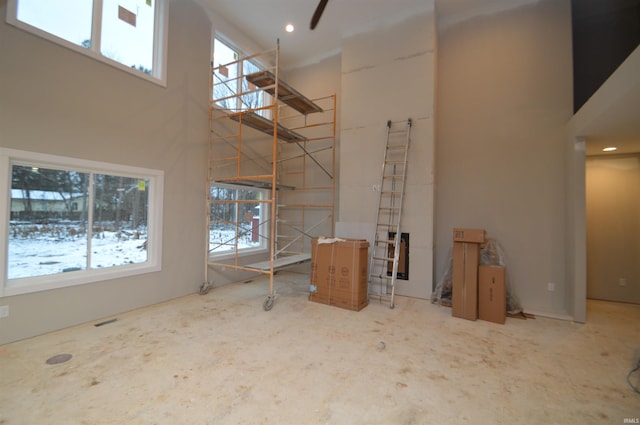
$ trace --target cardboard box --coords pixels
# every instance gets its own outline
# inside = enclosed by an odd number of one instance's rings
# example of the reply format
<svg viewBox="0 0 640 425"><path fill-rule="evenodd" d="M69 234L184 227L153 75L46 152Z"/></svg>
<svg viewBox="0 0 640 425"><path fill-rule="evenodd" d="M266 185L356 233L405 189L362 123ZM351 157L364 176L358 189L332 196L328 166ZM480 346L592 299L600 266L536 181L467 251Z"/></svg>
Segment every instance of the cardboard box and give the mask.
<svg viewBox="0 0 640 425"><path fill-rule="evenodd" d="M482 229L454 228L453 235L453 241L456 242L484 243L486 239L486 230Z"/></svg>
<svg viewBox="0 0 640 425"><path fill-rule="evenodd" d="M367 306L368 258L368 250L369 244L366 240L352 239L345 239L331 243L320 243L316 237L312 242L311 277L311 291L309 297L311 301L332 305L343 308L358 311Z"/></svg>
<svg viewBox="0 0 640 425"><path fill-rule="evenodd" d="M505 268L500 266L484 265L480 265L478 275L479 282L478 293L478 313L479 319L497 323L504 324L506 319L506 300L505 277Z"/></svg>
<svg viewBox="0 0 640 425"><path fill-rule="evenodd" d="M452 288L452 316L475 321L478 317L478 269L480 254L480 244L476 243L460 242L453 242L453 265Z"/></svg>

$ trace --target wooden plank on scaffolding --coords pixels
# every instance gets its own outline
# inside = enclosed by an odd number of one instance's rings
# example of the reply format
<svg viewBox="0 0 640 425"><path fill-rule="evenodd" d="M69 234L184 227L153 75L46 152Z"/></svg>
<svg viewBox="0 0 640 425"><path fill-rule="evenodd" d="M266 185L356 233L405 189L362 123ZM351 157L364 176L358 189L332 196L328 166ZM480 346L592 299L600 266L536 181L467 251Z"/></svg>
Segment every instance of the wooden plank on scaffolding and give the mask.
<svg viewBox="0 0 640 425"><path fill-rule="evenodd" d="M272 185L270 181L266 180L257 180L242 178L215 178L211 180L216 183L229 184L250 187L273 190ZM296 188L288 185L276 184L276 190L293 190Z"/></svg>
<svg viewBox="0 0 640 425"><path fill-rule="evenodd" d="M254 112L245 112L243 113L230 115L230 118L236 121L269 135L273 135L273 130L274 122L257 114ZM279 123L277 126L277 137L281 140L289 143L302 142L306 140L306 138L300 134L286 128Z"/></svg>
<svg viewBox="0 0 640 425"><path fill-rule="evenodd" d="M295 109L304 115L317 112L322 112L323 109L303 95L285 83L281 79L278 82L278 96L279 100ZM271 95L275 97L275 87L276 79L273 73L267 70L263 70L244 76L247 80L256 86L262 88Z"/></svg>
<svg viewBox="0 0 640 425"><path fill-rule="evenodd" d="M311 260L311 253L303 253L294 255L282 257L274 259L274 270L277 270L294 265L301 264L307 262ZM270 260L260 262L247 265L245 267L258 270L270 270Z"/></svg>

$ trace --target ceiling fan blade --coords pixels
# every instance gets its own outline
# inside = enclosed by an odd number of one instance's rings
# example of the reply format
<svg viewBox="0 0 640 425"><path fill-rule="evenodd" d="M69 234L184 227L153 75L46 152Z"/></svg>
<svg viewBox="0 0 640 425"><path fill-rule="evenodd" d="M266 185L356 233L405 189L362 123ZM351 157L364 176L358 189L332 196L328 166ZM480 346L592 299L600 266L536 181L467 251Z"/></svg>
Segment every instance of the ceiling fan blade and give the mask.
<svg viewBox="0 0 640 425"><path fill-rule="evenodd" d="M315 29L319 21L328 2L328 0L320 0L320 1L313 15L311 20L310 29L313 30Z"/></svg>

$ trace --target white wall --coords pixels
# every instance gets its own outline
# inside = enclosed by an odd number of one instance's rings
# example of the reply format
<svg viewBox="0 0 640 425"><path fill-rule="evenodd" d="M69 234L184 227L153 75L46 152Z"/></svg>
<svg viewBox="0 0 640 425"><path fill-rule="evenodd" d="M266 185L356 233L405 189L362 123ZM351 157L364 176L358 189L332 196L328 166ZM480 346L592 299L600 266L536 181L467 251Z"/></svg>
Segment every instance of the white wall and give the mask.
<svg viewBox="0 0 640 425"><path fill-rule="evenodd" d="M434 118L436 57L435 56L436 30L433 1L427 11L401 22L344 39L342 54L339 223L336 235L372 239L376 220L377 194L372 188L380 183L380 175L387 135L386 122L391 119L395 129L406 127L406 120L412 118L411 140L401 231L410 233L410 259L409 280L397 280L397 294L428 298L431 293L434 209Z"/></svg>
<svg viewBox="0 0 640 425"><path fill-rule="evenodd" d="M204 274L204 199L206 176L208 81L211 24L200 7L188 0L170 3L168 69L168 84L164 88L22 31L1 21L0 29L0 146L5 147L163 170L165 174L163 264L162 272L1 299L0 304L10 306L10 316L0 320L0 344L89 321L196 292L202 283ZM0 17L6 15L6 0L0 0Z"/></svg>
<svg viewBox="0 0 640 425"><path fill-rule="evenodd" d="M567 146L564 125L571 116L571 45L569 0L542 0L533 5L456 22L439 33L436 47L434 16L421 14L406 24L345 39L343 55L290 74L292 85L310 97L338 92L339 146L339 220L348 226L374 222L375 196L371 189L378 177L380 161L372 146L383 146L385 120L414 118L414 146L417 151L408 168L421 170L410 179L410 198L416 201L406 221L411 237L411 277L419 296L427 296L446 265L452 227L484 227L507 251L512 281L525 310L564 317L573 289L565 286L575 271L565 269L568 228L573 225L570 212L565 209ZM0 23L0 146L11 147L165 170L164 267L159 273L3 299L10 307L11 317L1 320L0 344L110 315L197 291L203 279L204 259L204 194L206 169L208 81L211 27L207 14L189 0L171 3L168 88L164 89L25 33L4 23ZM434 138L433 103L437 112L437 144ZM436 252L432 253L432 221L435 225ZM556 283L556 292L547 292L547 281ZM4 16L7 0L0 0L0 13ZM437 175L437 195L433 195L433 175ZM436 72L438 96L434 95Z"/></svg>
<svg viewBox="0 0 640 425"><path fill-rule="evenodd" d="M574 279L580 273L579 266L565 257L574 247L571 236L580 223L567 208L567 179L574 179L566 164L573 160L573 143L568 149L565 125L572 115L571 23L569 0L521 2L508 9L486 10L472 18L452 20L436 34L432 34L430 24L378 30L343 40L343 50L340 58L342 79L338 96L340 112L339 199L338 231L351 236L368 237L375 208L375 195L370 188L377 182L381 154L372 147L383 144L386 119L402 119L428 108L429 96L405 95L403 90L414 88L419 94L431 78L438 94L431 89L435 110L428 109L424 116L435 117L435 161L430 159L428 141L416 131L419 150L418 168L410 164L409 173L419 181L408 198L423 203L417 211L429 211L431 184L435 176L435 217L410 218L411 248L411 278L424 282L424 297L446 270L453 227L481 227L498 240L508 255L509 276L515 292L527 312L569 319L573 313ZM423 75L397 77L390 59L431 49L437 57L431 65L423 65ZM312 67L299 71L314 76L307 79L296 74L296 87L304 93L333 78L330 68ZM430 220L435 222L435 256L430 250ZM555 283L555 292L549 292L546 285ZM416 242L424 244L421 250L416 249ZM435 162L435 171L428 169Z"/></svg>
<svg viewBox="0 0 640 425"><path fill-rule="evenodd" d="M531 5L469 19L447 27L439 33L436 168L437 181L436 214L436 277L444 270L454 226L485 228L489 236L497 239L506 252L511 283L525 310L533 313L568 318L567 285L574 285L566 271L566 227L572 224L566 212L566 124L572 115L571 19L569 0L543 0ZM555 283L555 292L549 292L546 285Z"/></svg>

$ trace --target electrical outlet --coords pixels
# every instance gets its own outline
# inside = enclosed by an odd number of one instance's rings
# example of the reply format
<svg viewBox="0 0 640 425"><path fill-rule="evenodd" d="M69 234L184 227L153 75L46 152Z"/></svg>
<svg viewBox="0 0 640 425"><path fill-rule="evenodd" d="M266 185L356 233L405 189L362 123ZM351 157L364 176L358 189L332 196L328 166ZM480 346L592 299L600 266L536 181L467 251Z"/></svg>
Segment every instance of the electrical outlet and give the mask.
<svg viewBox="0 0 640 425"><path fill-rule="evenodd" d="M3 305L5 306L0 306L0 318L5 318L9 316L9 306L7 305Z"/></svg>
<svg viewBox="0 0 640 425"><path fill-rule="evenodd" d="M552 292L555 291L555 284L550 282L547 285L547 287L548 291Z"/></svg>
<svg viewBox="0 0 640 425"><path fill-rule="evenodd" d="M618 282L619 286L625 286L627 285L627 281L626 278L619 278Z"/></svg>

